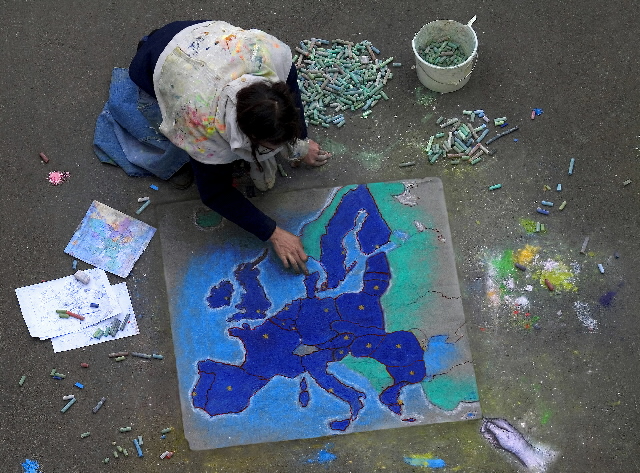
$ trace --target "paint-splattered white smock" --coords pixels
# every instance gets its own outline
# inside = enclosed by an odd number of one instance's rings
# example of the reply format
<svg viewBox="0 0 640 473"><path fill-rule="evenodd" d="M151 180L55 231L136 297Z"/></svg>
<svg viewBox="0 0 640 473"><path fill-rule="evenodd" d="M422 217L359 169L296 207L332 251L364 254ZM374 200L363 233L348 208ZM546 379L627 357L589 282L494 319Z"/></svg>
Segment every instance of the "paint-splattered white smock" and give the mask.
<svg viewBox="0 0 640 473"><path fill-rule="evenodd" d="M286 81L292 64L292 54L289 47L271 35L255 29L245 30L222 21L208 21L188 27L176 35L163 51L156 64L153 77L154 87L162 115L160 130L172 143L183 149L195 160L208 164L226 164L241 158L252 163L250 139L238 128L236 116L236 94L241 88L259 81ZM257 156L262 161L273 157L281 148Z"/></svg>

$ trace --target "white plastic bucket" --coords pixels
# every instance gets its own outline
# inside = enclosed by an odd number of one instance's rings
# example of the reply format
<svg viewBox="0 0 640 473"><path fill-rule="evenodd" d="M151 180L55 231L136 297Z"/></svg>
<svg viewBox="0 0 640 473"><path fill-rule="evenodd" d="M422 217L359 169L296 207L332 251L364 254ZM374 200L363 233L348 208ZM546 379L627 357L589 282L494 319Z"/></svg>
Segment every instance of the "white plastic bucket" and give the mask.
<svg viewBox="0 0 640 473"><path fill-rule="evenodd" d="M475 16L465 25L452 20L437 20L424 25L418 33L413 37L412 46L416 60L416 69L420 82L428 88L437 92L446 93L455 91L463 87L468 81L475 65L478 54L478 42L476 34L471 26L475 20ZM455 66L442 67L431 64L422 59L419 52L432 42L439 42L447 39L458 44L467 58L463 63Z"/></svg>

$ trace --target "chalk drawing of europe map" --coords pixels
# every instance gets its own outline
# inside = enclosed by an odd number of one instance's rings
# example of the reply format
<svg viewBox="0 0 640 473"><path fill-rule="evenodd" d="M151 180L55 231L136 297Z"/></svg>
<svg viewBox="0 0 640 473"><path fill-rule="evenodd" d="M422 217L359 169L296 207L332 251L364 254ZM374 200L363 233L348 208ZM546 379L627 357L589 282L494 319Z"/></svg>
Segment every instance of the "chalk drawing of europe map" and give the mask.
<svg viewBox="0 0 640 473"><path fill-rule="evenodd" d="M240 441L246 443L326 435L476 417L479 412L477 389L463 327L464 323L453 260L437 257L447 243L442 227L448 232L448 222L438 227L429 212L410 191L419 184L385 183L335 188L321 211L303 225L302 238L310 257L308 276L298 276L304 291L276 308L269 294L274 283L264 284L262 268L270 250L265 248L253 259L236 264L231 278L213 281L205 301L211 311L227 310L227 336L241 343L244 358L235 362L205 358L197 362L197 376L191 392L192 407L211 418L242 416L248 430L264 428L270 432ZM438 288L441 276L452 278L454 290ZM315 413L309 417L303 414L309 408ZM267 406L268 414L255 406Z"/></svg>

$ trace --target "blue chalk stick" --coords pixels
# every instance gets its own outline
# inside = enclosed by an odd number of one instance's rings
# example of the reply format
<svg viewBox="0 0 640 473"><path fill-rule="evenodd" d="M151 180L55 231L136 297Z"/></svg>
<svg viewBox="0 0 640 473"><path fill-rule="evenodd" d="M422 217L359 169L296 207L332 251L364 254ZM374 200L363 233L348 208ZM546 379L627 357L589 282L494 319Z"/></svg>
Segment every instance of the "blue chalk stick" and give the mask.
<svg viewBox="0 0 640 473"><path fill-rule="evenodd" d="M549 215L549 211L545 210L541 208L538 208L536 209L538 213L546 215Z"/></svg>
<svg viewBox="0 0 640 473"><path fill-rule="evenodd" d="M571 175L573 174L573 170L575 162L575 158L571 158L569 167L568 174Z"/></svg>
<svg viewBox="0 0 640 473"><path fill-rule="evenodd" d="M143 457L143 454L139 444L138 439L133 439L133 442L135 447L137 451L137 453L139 457Z"/></svg>
<svg viewBox="0 0 640 473"><path fill-rule="evenodd" d="M159 189L158 186L151 184L153 185L148 186L152 189L157 191Z"/></svg>
<svg viewBox="0 0 640 473"><path fill-rule="evenodd" d="M83 389L84 387L81 383L77 382L74 385L80 389Z"/></svg>

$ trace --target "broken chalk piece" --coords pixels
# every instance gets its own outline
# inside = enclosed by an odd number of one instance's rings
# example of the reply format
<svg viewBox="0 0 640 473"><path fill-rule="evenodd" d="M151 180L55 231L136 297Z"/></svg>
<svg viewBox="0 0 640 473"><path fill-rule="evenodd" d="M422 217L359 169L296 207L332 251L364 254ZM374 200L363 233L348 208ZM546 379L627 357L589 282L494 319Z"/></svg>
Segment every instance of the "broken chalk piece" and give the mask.
<svg viewBox="0 0 640 473"><path fill-rule="evenodd" d="M549 215L549 211L541 208L539 207L536 209L538 213L545 215Z"/></svg>
<svg viewBox="0 0 640 473"><path fill-rule="evenodd" d="M632 181L629 179L628 179L623 182L623 186L627 186L627 185L631 184Z"/></svg>
<svg viewBox="0 0 640 473"><path fill-rule="evenodd" d="M151 189L158 191L156 190L159 190L158 186L157 186L153 184L149 186Z"/></svg>
<svg viewBox="0 0 640 473"><path fill-rule="evenodd" d="M559 210L563 210L565 207L567 203L567 201L563 201L561 205L559 206Z"/></svg>
<svg viewBox="0 0 640 473"><path fill-rule="evenodd" d="M70 400L69 401L63 408L62 408L60 412L63 413L65 413L76 401L76 399L74 398Z"/></svg>
<svg viewBox="0 0 640 473"><path fill-rule="evenodd" d="M580 251L581 254L585 254L586 248L589 241L589 237L587 236L584 241Z"/></svg>
<svg viewBox="0 0 640 473"><path fill-rule="evenodd" d="M99 306L99 304L95 303L90 303L90 307L93 308L98 308Z"/></svg>
<svg viewBox="0 0 640 473"><path fill-rule="evenodd" d="M49 159L42 151L39 155L41 159L45 164L49 162Z"/></svg>
<svg viewBox="0 0 640 473"><path fill-rule="evenodd" d="M127 427L123 427L119 428L119 431L122 433L128 432L132 430L132 427L128 426Z"/></svg>
<svg viewBox="0 0 640 473"><path fill-rule="evenodd" d="M147 196L143 197L141 197L136 200L140 203L148 201L150 198Z"/></svg>
<svg viewBox="0 0 640 473"><path fill-rule="evenodd" d="M573 173L575 162L575 158L571 158L569 166L568 174L570 175L574 174Z"/></svg>
<svg viewBox="0 0 640 473"><path fill-rule="evenodd" d="M599 270L601 274L604 274L605 271L603 265L599 263L598 262L598 266L597 264Z"/></svg>
<svg viewBox="0 0 640 473"><path fill-rule="evenodd" d="M92 410L93 413L95 414L103 405L106 400L105 396L104 398L103 396L100 401L98 403Z"/></svg>
<svg viewBox="0 0 640 473"><path fill-rule="evenodd" d="M111 353L108 355L110 358L123 357L129 355L129 352L117 352L115 353Z"/></svg>
<svg viewBox="0 0 640 473"><path fill-rule="evenodd" d="M74 277L83 284L87 285L90 281L90 276L84 272L80 270L79 270L74 273Z"/></svg>
<svg viewBox="0 0 640 473"><path fill-rule="evenodd" d="M549 290L550 291L554 291L555 287L548 279L545 279L545 284Z"/></svg>
<svg viewBox="0 0 640 473"><path fill-rule="evenodd" d="M562 186L559 182L559 184L557 184L556 191L558 191L558 192L562 191Z"/></svg>
<svg viewBox="0 0 640 473"><path fill-rule="evenodd" d="M174 429L171 427L169 427L164 429L160 432L163 434L165 434L170 432Z"/></svg>
<svg viewBox="0 0 640 473"><path fill-rule="evenodd" d="M22 375L19 381L19 386L23 386L23 383L24 385L26 379L26 375Z"/></svg>
<svg viewBox="0 0 640 473"><path fill-rule="evenodd" d="M81 315L68 311L66 311L66 314L71 317L75 318L79 320L85 320L85 317ZM58 314L61 316L62 316L62 314Z"/></svg>
<svg viewBox="0 0 640 473"><path fill-rule="evenodd" d="M90 436L90 432L84 432L86 433L82 433L80 436L81 438L85 438L89 436Z"/></svg>
<svg viewBox="0 0 640 473"><path fill-rule="evenodd" d="M503 186L500 184L496 184L488 187L490 191L494 190L499 189Z"/></svg>
<svg viewBox="0 0 640 473"><path fill-rule="evenodd" d="M147 359L151 359L152 357L152 355L142 353L132 352L130 354L135 357L145 358Z"/></svg>
<svg viewBox="0 0 640 473"><path fill-rule="evenodd" d="M73 385L80 389L83 389L84 387L84 385L78 382L77 382Z"/></svg>
<svg viewBox="0 0 640 473"><path fill-rule="evenodd" d="M152 358L162 360L164 358L163 355L154 353L152 354Z"/></svg>
<svg viewBox="0 0 640 473"><path fill-rule="evenodd" d="M413 161L408 162L402 163L397 166L401 167L407 167L414 166L416 163Z"/></svg>
<svg viewBox="0 0 640 473"><path fill-rule="evenodd" d="M150 200L146 200L138 210L136 210L136 214L140 214L148 207L151 202Z"/></svg>
<svg viewBox="0 0 640 473"><path fill-rule="evenodd" d="M63 396L63 398L62 399L67 401L76 397L72 394L71 395L67 395Z"/></svg>
<svg viewBox="0 0 640 473"><path fill-rule="evenodd" d="M527 268L523 265L519 263L515 263L514 266L518 269L522 271L526 271Z"/></svg>

